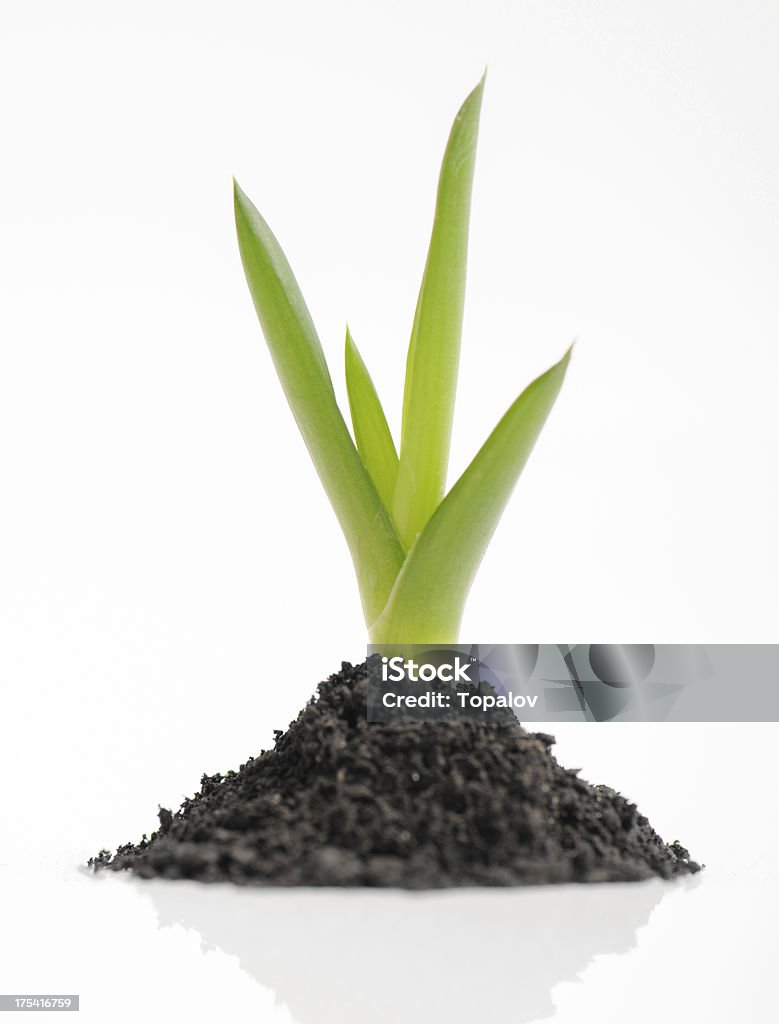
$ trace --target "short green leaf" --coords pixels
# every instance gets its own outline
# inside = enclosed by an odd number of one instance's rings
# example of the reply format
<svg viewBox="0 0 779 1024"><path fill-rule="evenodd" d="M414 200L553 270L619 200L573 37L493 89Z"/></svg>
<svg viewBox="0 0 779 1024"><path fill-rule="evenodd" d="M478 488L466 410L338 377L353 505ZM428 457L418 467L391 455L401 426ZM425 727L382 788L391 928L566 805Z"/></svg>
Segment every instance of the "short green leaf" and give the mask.
<svg viewBox="0 0 779 1024"><path fill-rule="evenodd" d="M469 221L477 139L484 78L466 99L452 126L440 173L434 223L414 320L407 359L399 468L392 513L402 541L409 548L440 502L445 490L459 359L465 290Z"/></svg>
<svg viewBox="0 0 779 1024"><path fill-rule="evenodd" d="M345 348L345 366L347 390L357 449L386 508L391 510L398 469L398 454L384 412L371 377L347 326Z"/></svg>
<svg viewBox="0 0 779 1024"><path fill-rule="evenodd" d="M345 535L357 573L367 623L372 622L384 606L405 555L389 515L355 447L339 409L322 348L308 310L285 255L265 221L236 182L234 200L239 247L249 289L283 389L325 489Z"/></svg>
<svg viewBox="0 0 779 1024"><path fill-rule="evenodd" d="M471 463L434 513L408 554L385 609L371 629L371 643L446 644L455 642L467 593L496 526L562 385L570 357L570 348L562 360L530 384L509 409Z"/></svg>

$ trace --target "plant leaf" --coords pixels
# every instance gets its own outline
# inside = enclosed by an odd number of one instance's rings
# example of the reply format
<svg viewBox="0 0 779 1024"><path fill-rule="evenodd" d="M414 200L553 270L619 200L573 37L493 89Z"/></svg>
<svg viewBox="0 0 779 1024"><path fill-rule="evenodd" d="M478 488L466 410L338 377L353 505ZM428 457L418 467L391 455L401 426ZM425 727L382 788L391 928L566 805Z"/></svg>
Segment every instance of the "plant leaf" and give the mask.
<svg viewBox="0 0 779 1024"><path fill-rule="evenodd" d="M563 359L530 384L509 409L475 457L435 512L409 552L384 610L371 629L371 643L435 644L456 642L465 599L489 541L561 387L570 357L570 348Z"/></svg>
<svg viewBox="0 0 779 1024"><path fill-rule="evenodd" d="M409 548L442 499L445 490L457 378L464 303L470 206L484 77L463 103L452 127L441 167L432 234L416 309L407 358L399 468L392 514L403 542Z"/></svg>
<svg viewBox="0 0 779 1024"><path fill-rule="evenodd" d="M345 535L357 574L366 621L369 625L383 608L405 555L390 518L360 458L339 409L321 345L309 313L287 259L265 221L236 182L234 195L237 235L246 278L281 384L313 461Z"/></svg>
<svg viewBox="0 0 779 1024"><path fill-rule="evenodd" d="M386 508L391 510L398 468L398 457L393 439L382 407L370 375L347 326L345 348L345 366L347 390L357 449Z"/></svg>

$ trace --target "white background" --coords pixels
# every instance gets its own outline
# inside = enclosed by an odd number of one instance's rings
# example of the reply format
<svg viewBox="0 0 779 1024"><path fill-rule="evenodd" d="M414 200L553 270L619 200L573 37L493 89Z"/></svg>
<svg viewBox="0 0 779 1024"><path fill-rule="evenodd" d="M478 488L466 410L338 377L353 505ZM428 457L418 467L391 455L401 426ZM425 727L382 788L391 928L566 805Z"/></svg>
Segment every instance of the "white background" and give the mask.
<svg viewBox="0 0 779 1024"><path fill-rule="evenodd" d="M532 0L474 3L5 3L0 28L0 740L3 812L0 839L0 991L80 991L86 1020L128 1020L151 1000L150 1019L299 1021L425 1019L608 1021L771 1019L777 833L774 800L776 726L558 726L560 760L633 796L667 839L679 838L710 866L695 885L433 896L241 893L90 880L73 869L90 854L153 829L157 804L177 804L205 772L234 768L295 716L322 676L363 654L364 631L347 551L277 384L245 287L233 234L230 175L234 173L277 232L304 290L342 397L342 341L347 316L397 431L406 345L430 227L438 166L454 111L489 64L473 204L471 263L452 474L462 470L513 396L579 338L567 382L472 590L462 638L494 642L777 642L777 371L779 8L774 2ZM463 983L463 954L477 974ZM394 978L375 973L386 957Z"/></svg>

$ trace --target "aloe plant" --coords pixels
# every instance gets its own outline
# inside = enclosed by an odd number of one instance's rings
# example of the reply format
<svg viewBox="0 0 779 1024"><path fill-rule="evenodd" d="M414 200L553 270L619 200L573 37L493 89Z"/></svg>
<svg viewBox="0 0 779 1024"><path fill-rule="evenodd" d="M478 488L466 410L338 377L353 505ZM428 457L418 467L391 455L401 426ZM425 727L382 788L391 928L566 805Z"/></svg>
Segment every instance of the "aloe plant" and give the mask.
<svg viewBox="0 0 779 1024"><path fill-rule="evenodd" d="M484 78L463 102L452 127L441 168L432 234L415 313L407 358L400 448L398 453L375 387L348 328L346 335L345 370L354 441L339 409L325 357L315 327L285 255L265 221L236 182L234 198L238 243L249 289L283 389L347 541L353 559L371 643L378 645L456 643L466 596L494 530L561 387L572 350L520 393L455 485L445 493L462 327L471 197Z"/></svg>

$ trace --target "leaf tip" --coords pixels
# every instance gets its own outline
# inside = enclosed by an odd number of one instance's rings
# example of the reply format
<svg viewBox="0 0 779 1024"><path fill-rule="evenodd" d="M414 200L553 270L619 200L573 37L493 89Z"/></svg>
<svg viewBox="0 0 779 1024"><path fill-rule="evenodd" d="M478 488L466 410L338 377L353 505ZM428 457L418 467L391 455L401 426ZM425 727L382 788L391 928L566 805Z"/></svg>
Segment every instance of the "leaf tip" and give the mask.
<svg viewBox="0 0 779 1024"><path fill-rule="evenodd" d="M567 371L576 341L574 340L567 349L560 360L551 367L544 376L550 375L559 376L560 386L563 380L566 375Z"/></svg>
<svg viewBox="0 0 779 1024"><path fill-rule="evenodd" d="M472 106L480 110L487 74L487 69L485 65L484 72L476 85L468 95L462 105L461 112L463 112Z"/></svg>
<svg viewBox="0 0 779 1024"><path fill-rule="evenodd" d="M349 375L351 366L356 356L356 347L352 337L348 322L347 321L345 332L345 342L344 349L347 379Z"/></svg>
<svg viewBox="0 0 779 1024"><path fill-rule="evenodd" d="M235 214L237 220L239 216L245 220L250 220L253 218L259 218L259 214L256 208L248 196L243 190L237 181L233 176L233 197Z"/></svg>
<svg viewBox="0 0 779 1024"><path fill-rule="evenodd" d="M249 202L248 198L238 183L235 177L232 177L233 187L233 203L236 222L241 217L245 217L247 208Z"/></svg>

